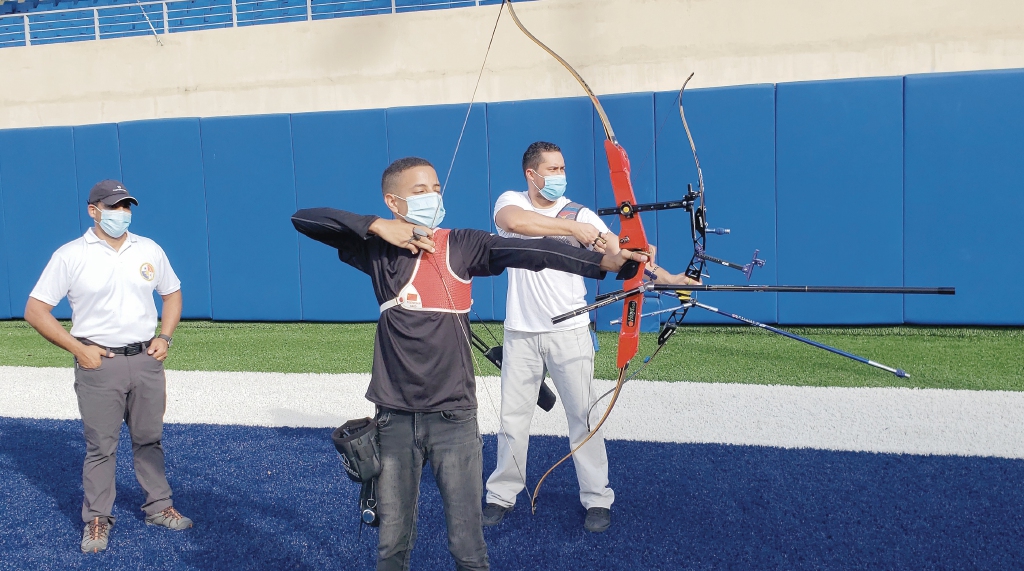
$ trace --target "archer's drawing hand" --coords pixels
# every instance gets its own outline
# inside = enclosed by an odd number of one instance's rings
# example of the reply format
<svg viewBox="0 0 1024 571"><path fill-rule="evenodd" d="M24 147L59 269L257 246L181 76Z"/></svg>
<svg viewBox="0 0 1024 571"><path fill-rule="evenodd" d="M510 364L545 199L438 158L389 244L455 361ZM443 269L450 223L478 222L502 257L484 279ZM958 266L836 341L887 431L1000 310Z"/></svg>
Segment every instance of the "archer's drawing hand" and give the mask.
<svg viewBox="0 0 1024 571"><path fill-rule="evenodd" d="M620 249L619 240L618 236L610 232L603 232L593 246L593 250L603 254L608 254L615 255L619 253Z"/></svg>
<svg viewBox="0 0 1024 571"><path fill-rule="evenodd" d="M647 262L649 258L644 253L621 249L616 254L606 253L602 259L601 264L601 270L610 271L618 272L626 261L632 260L638 262Z"/></svg>
<svg viewBox="0 0 1024 571"><path fill-rule="evenodd" d="M393 219L389 220L378 218L369 226L369 231L391 244L398 247L407 249L414 254L418 254L422 249L432 253L434 252L433 230L423 226L414 225L399 219Z"/></svg>
<svg viewBox="0 0 1024 571"><path fill-rule="evenodd" d="M603 253L603 250L598 250L598 245L603 246L604 240L600 232L596 227L589 223L575 222L572 227L573 237L582 245L586 247L592 247L596 250Z"/></svg>

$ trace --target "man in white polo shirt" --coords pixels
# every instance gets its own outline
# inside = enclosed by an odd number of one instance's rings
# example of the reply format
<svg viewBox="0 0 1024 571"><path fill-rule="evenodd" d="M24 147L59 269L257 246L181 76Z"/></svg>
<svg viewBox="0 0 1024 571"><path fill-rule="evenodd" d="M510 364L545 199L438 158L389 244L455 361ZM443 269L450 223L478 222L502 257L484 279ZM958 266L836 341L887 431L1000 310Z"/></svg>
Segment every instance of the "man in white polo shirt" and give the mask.
<svg viewBox="0 0 1024 571"><path fill-rule="evenodd" d="M551 318L586 304L583 277L548 269L537 272L509 268L501 380L501 426L510 446L498 446L497 466L487 482L484 525L496 525L514 505L517 495L525 486L517 461L525 463L534 404L546 372L550 374L566 413L569 430L570 446L574 447L588 434L587 415L595 395L592 386L594 350L587 314L553 326ZM535 142L524 153L522 164L528 190L504 192L496 202L494 220L501 237L550 237L612 254L619 250L617 239L595 213L563 196L566 187L565 164L559 147L553 143ZM601 532L610 527L610 509L615 497L608 484L608 462L603 438L599 433L574 455L581 502L587 513L584 526L588 531Z"/></svg>
<svg viewBox="0 0 1024 571"><path fill-rule="evenodd" d="M105 180L91 188L87 209L95 224L81 237L56 250L28 299L24 318L46 339L74 355L76 390L87 449L83 469L84 498L82 512L85 527L80 550L94 553L106 549L115 518L111 514L115 496L116 453L122 421L127 423L131 436L136 477L147 496L142 509L146 514L146 523L179 530L193 525L172 506L171 489L165 477L162 431L166 399L163 363L181 314L182 300L179 281L162 249L152 240L126 232L131 220L131 204L139 205L119 181ZM72 307L72 327L69 334L50 313L65 295ZM154 337L158 317L152 292L156 291L164 299L160 336Z"/></svg>

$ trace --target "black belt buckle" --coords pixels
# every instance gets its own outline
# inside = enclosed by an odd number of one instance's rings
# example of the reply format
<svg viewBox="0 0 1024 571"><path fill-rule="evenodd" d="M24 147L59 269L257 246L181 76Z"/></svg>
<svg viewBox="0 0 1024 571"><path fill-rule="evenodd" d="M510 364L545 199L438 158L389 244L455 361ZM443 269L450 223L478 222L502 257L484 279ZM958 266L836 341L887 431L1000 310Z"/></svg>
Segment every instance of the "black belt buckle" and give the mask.
<svg viewBox="0 0 1024 571"><path fill-rule="evenodd" d="M140 342L120 347L107 349L114 354L128 356L133 356L142 353L147 347L148 343Z"/></svg>
<svg viewBox="0 0 1024 571"><path fill-rule="evenodd" d="M125 356L133 356L141 353L144 351L145 347L143 343L134 343L136 344L127 345L123 348Z"/></svg>

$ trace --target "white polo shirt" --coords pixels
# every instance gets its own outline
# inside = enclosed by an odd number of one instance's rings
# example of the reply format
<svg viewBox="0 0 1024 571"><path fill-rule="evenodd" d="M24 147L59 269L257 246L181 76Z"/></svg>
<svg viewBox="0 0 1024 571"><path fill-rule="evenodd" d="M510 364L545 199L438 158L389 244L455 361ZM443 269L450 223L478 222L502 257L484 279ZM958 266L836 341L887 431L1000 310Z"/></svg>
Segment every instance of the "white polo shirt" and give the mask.
<svg viewBox="0 0 1024 571"><path fill-rule="evenodd" d="M577 275L550 269L545 269L538 272L515 268L507 268L508 282L505 329L513 331L536 333L571 330L589 325L589 316L584 314L555 325L550 321L553 317L586 305L586 289L584 279ZM507 191L500 196L496 203L494 211L495 217L503 207L512 205L549 217L555 217L570 200L564 196L559 198L551 208L539 209L532 204L527 191ZM596 213L583 207L577 214L576 221L591 224L601 232L609 232L608 228ZM514 238L532 238L503 230L498 227L499 236ZM564 237L551 237L578 247L578 243L572 236Z"/></svg>
<svg viewBox="0 0 1024 571"><path fill-rule="evenodd" d="M106 347L119 347L151 339L154 335L158 318L153 293L167 295L180 290L180 283L162 249L152 240L129 233L119 252L97 236L91 227L83 236L59 248L52 257L29 296L54 307L66 295L72 309L72 335Z"/></svg>

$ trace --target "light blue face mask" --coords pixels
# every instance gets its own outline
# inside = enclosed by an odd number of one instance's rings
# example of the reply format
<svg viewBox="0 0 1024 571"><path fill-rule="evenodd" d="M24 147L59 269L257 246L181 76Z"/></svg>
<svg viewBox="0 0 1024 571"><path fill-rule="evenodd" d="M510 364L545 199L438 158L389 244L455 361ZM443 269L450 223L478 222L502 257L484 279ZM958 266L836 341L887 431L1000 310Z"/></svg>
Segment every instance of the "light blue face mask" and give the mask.
<svg viewBox="0 0 1024 571"><path fill-rule="evenodd" d="M554 201L563 196L566 190L567 182L565 175L550 175L545 177L544 176L545 184L543 188L539 188L541 195L548 200Z"/></svg>
<svg viewBox="0 0 1024 571"><path fill-rule="evenodd" d="M407 202L408 208L407 214L401 217L413 224L429 227L433 229L440 225L444 218L445 214L445 210L440 193L434 192L430 192L412 196L407 199L396 195L392 195Z"/></svg>
<svg viewBox="0 0 1024 571"><path fill-rule="evenodd" d="M101 210L101 215L100 226L104 232L113 238L120 238L127 230L131 222L131 212L119 210Z"/></svg>

